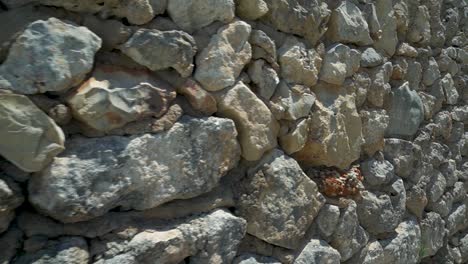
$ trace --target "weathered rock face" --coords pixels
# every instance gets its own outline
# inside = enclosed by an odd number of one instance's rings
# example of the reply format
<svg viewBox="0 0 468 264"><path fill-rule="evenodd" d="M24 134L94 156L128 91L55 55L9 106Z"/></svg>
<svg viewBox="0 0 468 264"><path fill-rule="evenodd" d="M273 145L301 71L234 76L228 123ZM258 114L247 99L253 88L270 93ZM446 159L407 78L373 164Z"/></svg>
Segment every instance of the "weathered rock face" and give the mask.
<svg viewBox="0 0 468 264"><path fill-rule="evenodd" d="M146 70L133 70L119 67L100 65L94 71L91 78L81 85L68 99L68 103L72 110L74 117L90 127L100 131L109 131L123 126L130 122L149 116L160 117L168 110L171 102L176 96L175 90L168 84L151 76Z"/></svg>
<svg viewBox="0 0 468 264"><path fill-rule="evenodd" d="M281 150L273 150L265 155L254 167L248 170L246 178L240 183L239 196L239 215L246 219L248 223L247 228L247 232L272 244L288 248L296 248L302 236L303 236L317 214L324 202L324 198L318 191L317 185L307 177L295 160L287 156Z"/></svg>
<svg viewBox="0 0 468 264"><path fill-rule="evenodd" d="M215 21L220 21L226 23L234 19L235 12L235 5L233 0L224 0L220 1L216 0L200 0L192 1L189 3L184 0L168 0L167 11L174 22L182 29L190 33L196 30L207 26Z"/></svg>
<svg viewBox="0 0 468 264"><path fill-rule="evenodd" d="M419 257L419 253L421 242L421 231L419 226L415 220L407 220L398 225L398 226L395 230L397 234L394 238L382 241L381 243L384 249L384 263L418 263Z"/></svg>
<svg viewBox="0 0 468 264"><path fill-rule="evenodd" d="M361 119L356 110L354 96L348 94L340 88L332 87L325 85L320 85L315 87L314 91L317 97L314 107L312 109L308 140L304 148L293 155L297 160L306 164L317 166L323 165L328 166L334 166L345 169L353 162L359 158L360 151L362 143L362 128Z"/></svg>
<svg viewBox="0 0 468 264"><path fill-rule="evenodd" d="M56 125L54 121L50 118L30 101L26 96L10 94L0 94L0 136L2 139L0 142L0 154L21 169L28 172L34 172L39 171L45 167L55 156L64 150L64 144L65 138L61 129Z"/></svg>
<svg viewBox="0 0 468 264"><path fill-rule="evenodd" d="M193 60L197 50L194 38L188 34L182 31L162 31L156 30L140 29L132 35L132 37L124 44L120 48L123 53L127 55L140 64L145 66L154 71L170 68L175 69L183 77L187 77L191 76L194 67Z"/></svg>
<svg viewBox="0 0 468 264"><path fill-rule="evenodd" d="M340 263L340 256L339 252L329 245L325 241L316 239L311 239L307 244L294 261L294 264L302 264L325 263Z"/></svg>
<svg viewBox="0 0 468 264"><path fill-rule="evenodd" d="M105 214L109 210L117 206L142 210L154 207L170 200L190 198L209 191L215 187L221 177L236 164L240 153L240 148L235 138L237 134L233 122L225 119L215 118L197 119L184 117L167 132L155 135L147 134L142 136L131 138L113 136L96 139L74 138L68 141L67 150L39 175L30 180L30 202L41 211L63 222L74 222L81 221ZM95 148L101 151L95 152Z"/></svg>
<svg viewBox="0 0 468 264"><path fill-rule="evenodd" d="M253 161L260 159L265 152L274 148L277 144L276 138L279 127L271 112L263 102L243 83L241 81L232 87L223 90L215 94L218 105L218 115L234 120L239 133L239 140L242 150L242 156L247 160Z"/></svg>
<svg viewBox="0 0 468 264"><path fill-rule="evenodd" d="M237 21L219 29L216 35L212 37L208 46L197 56L197 68L195 74L195 79L200 82L205 89L209 91L217 91L235 84L237 78L244 67L250 60L252 56L252 51L251 46L248 41L251 31L251 27L246 23L241 21Z"/></svg>
<svg viewBox="0 0 468 264"><path fill-rule="evenodd" d="M355 72L359 69L360 57L360 53L356 50L350 49L347 45L338 44L329 48L326 53L324 58L323 63L322 69L320 75L320 80L324 81L331 84L339 85L343 84L345 78L349 77Z"/></svg>
<svg viewBox="0 0 468 264"><path fill-rule="evenodd" d="M364 152L371 156L378 151L383 150L384 146L384 138L385 132L388 126L389 118L385 110L369 110L371 111L361 110L360 115L362 122L362 131L364 143L363 142L362 148Z"/></svg>
<svg viewBox="0 0 468 264"><path fill-rule="evenodd" d="M65 91L83 81L87 73L91 71L93 64L95 54L101 45L101 39L84 27L79 27L59 20L54 18L51 18L45 21L39 20L30 24L23 33L18 36L11 47L7 58L0 67L0 86L21 94L31 94L49 92L60 92Z"/></svg>

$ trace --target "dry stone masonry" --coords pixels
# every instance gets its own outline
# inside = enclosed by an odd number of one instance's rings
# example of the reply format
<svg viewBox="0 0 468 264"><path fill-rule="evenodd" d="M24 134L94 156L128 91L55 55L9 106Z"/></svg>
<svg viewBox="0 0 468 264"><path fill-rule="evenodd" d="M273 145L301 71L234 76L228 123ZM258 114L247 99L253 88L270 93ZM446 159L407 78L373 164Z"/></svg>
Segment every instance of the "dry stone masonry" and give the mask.
<svg viewBox="0 0 468 264"><path fill-rule="evenodd" d="M468 264L468 0L47 0L0 0L0 264L89 264L417 264Z"/></svg>

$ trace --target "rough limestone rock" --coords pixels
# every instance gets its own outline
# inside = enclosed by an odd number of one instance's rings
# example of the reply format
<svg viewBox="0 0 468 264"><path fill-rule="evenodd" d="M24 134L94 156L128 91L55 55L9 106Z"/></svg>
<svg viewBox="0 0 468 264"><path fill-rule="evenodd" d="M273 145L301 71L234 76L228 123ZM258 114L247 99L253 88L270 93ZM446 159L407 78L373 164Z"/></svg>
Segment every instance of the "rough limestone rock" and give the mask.
<svg viewBox="0 0 468 264"><path fill-rule="evenodd" d="M390 137L411 137L416 133L421 123L424 119L424 111L422 101L417 92L410 90L408 83L405 83L397 89L393 91L393 95L391 103L391 108L388 113L390 118L389 124L386 132L386 136Z"/></svg>
<svg viewBox="0 0 468 264"><path fill-rule="evenodd" d="M311 239L306 245L296 258L293 263L296 264L304 264L335 263L340 263L340 256L339 252L328 244L323 240L315 239Z"/></svg>
<svg viewBox="0 0 468 264"><path fill-rule="evenodd" d="M269 9L268 13L264 17L265 20L279 30L284 32L302 36L314 46L326 31L331 12L328 8L327 4L314 0L264 0L267 4Z"/></svg>
<svg viewBox="0 0 468 264"><path fill-rule="evenodd" d="M14 209L21 205L25 199L21 193L21 189L15 182L8 178L0 176L0 234L7 230L11 221L15 217Z"/></svg>
<svg viewBox="0 0 468 264"><path fill-rule="evenodd" d="M94 55L101 46L101 39L86 28L63 22L55 18L51 18L45 21L41 20L32 23L19 35L11 46L8 55L6 59L0 67L0 86L22 94L32 94L50 92L63 92L80 83L92 69L94 61Z"/></svg>
<svg viewBox="0 0 468 264"><path fill-rule="evenodd" d="M138 29L127 42L120 47L123 53L127 55L140 64L145 66L154 71L156 71L171 68L175 69L182 77L189 77L192 73L194 67L193 62L193 58L197 51L196 44L194 38L188 34L182 31L161 31L154 29Z"/></svg>
<svg viewBox="0 0 468 264"><path fill-rule="evenodd" d="M374 4L379 22L381 27L382 33L380 38L374 42L374 46L377 50L382 51L389 56L393 56L395 52L398 43L397 30L397 21L393 7L393 3L389 1L385 0L376 0Z"/></svg>
<svg viewBox="0 0 468 264"><path fill-rule="evenodd" d="M445 96L446 103L452 105L456 104L459 98L459 95L457 90L454 85L454 82L451 75L447 73L440 81L440 85L443 89Z"/></svg>
<svg viewBox="0 0 468 264"><path fill-rule="evenodd" d="M249 62L252 56L252 48L248 41L251 31L251 27L246 23L241 21L237 21L222 27L218 30L217 34L212 37L207 47L197 56L196 63L197 68L194 77L207 91L217 91L235 84L237 78L246 64Z"/></svg>
<svg viewBox="0 0 468 264"><path fill-rule="evenodd" d="M420 222L421 232L421 244L420 257L423 258L435 255L436 253L443 245L446 233L445 226L445 222L439 214L433 212L429 212L424 219Z"/></svg>
<svg viewBox="0 0 468 264"><path fill-rule="evenodd" d="M252 168L248 170L246 178L241 181L239 189L239 204L238 211L239 215L247 220L247 232L269 243L287 248L295 248L299 245L300 239L303 236L324 203L324 198L318 191L317 185L311 180L307 176L301 169L298 163L293 159L283 154L283 152L277 149L270 152Z"/></svg>
<svg viewBox="0 0 468 264"><path fill-rule="evenodd" d="M325 204L321 209L316 219L316 221L317 227L321 235L325 237L330 237L335 231L337 225L340 218L340 210L338 206L333 205L329 204Z"/></svg>
<svg viewBox="0 0 468 264"><path fill-rule="evenodd" d="M129 2L123 1L105 0L98 2L94 0L39 0L40 4L62 7L68 10L76 12L94 13L98 13L102 14L106 17L114 16L127 19L130 23L138 25L146 24L152 20L156 14L162 14L165 10L165 5L151 5L158 2L162 3L166 1L138 0Z"/></svg>
<svg viewBox="0 0 468 264"><path fill-rule="evenodd" d="M394 138L385 139L384 155L386 160L390 161L393 165L395 169L395 173L402 178L406 178L413 174L414 169L418 167L418 164L421 158L421 148L409 141Z"/></svg>
<svg viewBox="0 0 468 264"><path fill-rule="evenodd" d="M211 212L179 221L172 224L147 224L139 227L140 231L137 234L131 235L127 238L124 234L120 235L125 239L103 239L99 241L107 250L98 254L99 259L96 263L100 264L121 263L178 263L183 262L185 258L190 257L191 263L231 263L236 254L237 248L245 234L246 224L245 220L234 216L224 210L216 210Z"/></svg>
<svg viewBox="0 0 468 264"><path fill-rule="evenodd" d="M308 138L307 142L304 148L293 155L299 162L309 165L320 166L320 165L331 166L335 166L339 168L345 169L353 162L359 158L362 144L362 128L361 119L357 112L355 102L355 98L342 89L337 87L331 87L322 84L315 87L314 92L318 98L312 108L310 119L311 119Z"/></svg>
<svg viewBox="0 0 468 264"><path fill-rule="evenodd" d="M428 8L424 5L422 5L417 7L417 11L413 14L414 16L408 30L407 39L409 42L421 44L423 45L428 43L431 38L431 28L429 20L430 16Z"/></svg>
<svg viewBox="0 0 468 264"><path fill-rule="evenodd" d="M367 244L363 249L352 257L348 262L348 263L357 264L364 264L383 263L384 261L384 252L382 246L379 241L372 241Z"/></svg>
<svg viewBox="0 0 468 264"><path fill-rule="evenodd" d="M217 111L217 106L216 99L208 92L201 87L197 82L192 79L188 79L182 86L177 87L177 91L186 97L191 106L196 110L201 112L201 113L209 116L213 114Z"/></svg>
<svg viewBox="0 0 468 264"><path fill-rule="evenodd" d="M64 150L64 145L65 137L60 127L25 96L12 94L0 94L0 139L0 154L21 169L27 172L34 172L39 171L45 167L55 156Z"/></svg>
<svg viewBox="0 0 468 264"><path fill-rule="evenodd" d="M87 263L90 261L90 255L88 251L88 247L87 243L85 239L81 237L62 237L57 240L47 242L47 247L38 251L24 254L11 263L17 264L38 263L70 263L74 264Z"/></svg>
<svg viewBox="0 0 468 264"><path fill-rule="evenodd" d="M265 1L263 0L236 0L236 12L238 16L244 19L249 20L255 20L265 15L268 11L268 7Z"/></svg>
<svg viewBox="0 0 468 264"><path fill-rule="evenodd" d="M371 158L361 163L361 171L364 178L365 183L370 186L380 186L391 182L395 179L394 166L390 162L386 160L379 153L375 158ZM399 191L402 192L401 188Z"/></svg>
<svg viewBox="0 0 468 264"><path fill-rule="evenodd" d="M99 131L109 131L113 129L122 127L128 123L148 116L161 117L168 109L171 102L176 96L175 90L168 84L151 76L149 72L145 70L133 70L115 66L99 65L93 72L91 78L81 85L68 99L68 103L73 112L73 116L90 127Z"/></svg>
<svg viewBox="0 0 468 264"><path fill-rule="evenodd" d="M275 92L276 88L280 81L277 73L265 60L259 59L261 60L256 60L249 65L248 72L249 76L252 81L256 86L256 92L259 96L259 97L269 101Z"/></svg>
<svg viewBox="0 0 468 264"><path fill-rule="evenodd" d="M399 224L395 231L397 235L393 238L382 240L381 243L384 249L384 264L413 264L418 263L421 243L421 231L419 226L416 220L411 219L403 222Z"/></svg>
<svg viewBox="0 0 468 264"><path fill-rule="evenodd" d="M359 217L359 221L367 231L375 235L383 233L392 232L399 224L405 212L405 208L406 196L405 187L401 179L398 179L379 191L370 191L366 190L361 192L362 199L358 203L357 211Z"/></svg>
<svg viewBox="0 0 468 264"><path fill-rule="evenodd" d="M91 139L77 137L68 141L67 150L48 167L29 181L29 200L39 210L63 222L74 222L86 220L105 214L109 210L118 206L140 210L148 209L174 199L187 199L207 192L216 186L220 178L237 163L240 149L236 139L237 134L233 121L214 117L199 119L184 117L167 132L152 135L148 134L130 138L114 136Z"/></svg>
<svg viewBox="0 0 468 264"><path fill-rule="evenodd" d="M361 61L360 63L361 67L375 67L383 63L383 58L380 54L376 52L374 48L368 48L364 50L364 51L361 55Z"/></svg>
<svg viewBox="0 0 468 264"><path fill-rule="evenodd" d="M315 96L308 87L301 85L289 85L285 82L281 82L271 100L270 104L278 109L274 112L276 118L294 121L308 116L312 107L315 102Z"/></svg>
<svg viewBox="0 0 468 264"><path fill-rule="evenodd" d="M288 38L278 51L279 59L279 63L281 67L281 75L286 81L294 83L306 85L310 87L314 86L317 82L322 62L321 54L313 49L306 49L304 43L300 42L295 38Z"/></svg>
<svg viewBox="0 0 468 264"><path fill-rule="evenodd" d="M370 36L368 24L366 20L358 7L350 1L344 1L332 12L328 26L329 27L326 36L331 40L337 42L346 43L350 43L365 46L374 43Z"/></svg>
<svg viewBox="0 0 468 264"><path fill-rule="evenodd" d="M331 84L339 85L343 84L345 78L349 77L355 73L359 68L361 56L357 50L351 49L347 46L342 44L335 44L329 48L326 52L323 60L322 67L320 74L320 80L324 81Z"/></svg>
<svg viewBox="0 0 468 264"><path fill-rule="evenodd" d="M185 0L168 0L167 10L170 17L180 28L189 33L202 28L216 21L227 23L234 19L235 13L235 4L233 0L196 0L188 2Z"/></svg>
<svg viewBox="0 0 468 264"><path fill-rule="evenodd" d="M249 41L252 46L252 59L263 59L267 61L272 65L277 66L277 56L276 45L274 41L264 32L260 30L252 30L251 35Z"/></svg>
<svg viewBox="0 0 468 264"><path fill-rule="evenodd" d="M279 144L288 155L290 155L302 149L305 145L307 141L310 124L310 119L302 119L295 124L287 133L279 137Z"/></svg>
<svg viewBox="0 0 468 264"><path fill-rule="evenodd" d="M363 151L368 155L371 156L378 151L383 150L384 146L384 140L385 132L388 126L389 122L389 118L385 110L371 110L367 111L365 110L360 111L360 115L362 122L362 131L364 142L362 146Z"/></svg>
<svg viewBox="0 0 468 264"><path fill-rule="evenodd" d="M239 133L239 140L242 150L242 157L251 161L260 159L265 152L276 147L277 143L276 137L277 137L279 126L267 106L242 82L238 82L235 86L223 90L215 94L216 99L218 103L218 115L229 118L233 120Z"/></svg>

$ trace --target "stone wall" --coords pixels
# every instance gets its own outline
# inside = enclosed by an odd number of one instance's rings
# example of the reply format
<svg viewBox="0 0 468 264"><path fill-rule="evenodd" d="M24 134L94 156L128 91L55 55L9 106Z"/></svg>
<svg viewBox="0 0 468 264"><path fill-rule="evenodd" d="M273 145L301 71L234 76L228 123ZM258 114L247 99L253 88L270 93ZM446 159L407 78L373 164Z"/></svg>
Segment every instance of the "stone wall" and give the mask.
<svg viewBox="0 0 468 264"><path fill-rule="evenodd" d="M468 129L468 12L468 0L50 0L0 0L0 263L126 263L243 263L349 263L385 264L438 263L468 263Z"/></svg>

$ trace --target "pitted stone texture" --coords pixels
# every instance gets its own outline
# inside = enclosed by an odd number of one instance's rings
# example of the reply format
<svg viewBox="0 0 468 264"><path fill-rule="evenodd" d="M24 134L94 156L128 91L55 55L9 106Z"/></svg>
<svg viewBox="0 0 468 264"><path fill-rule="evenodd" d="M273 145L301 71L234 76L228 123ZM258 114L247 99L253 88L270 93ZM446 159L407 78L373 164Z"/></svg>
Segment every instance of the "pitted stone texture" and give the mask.
<svg viewBox="0 0 468 264"><path fill-rule="evenodd" d="M403 178L407 178L411 176L416 168L417 168L421 158L421 148L409 141L393 138L385 139L385 145L384 150L385 158L392 163L395 169L395 173L399 176Z"/></svg>
<svg viewBox="0 0 468 264"><path fill-rule="evenodd" d="M239 201L238 214L248 221L247 232L269 243L283 247L293 249L299 246L300 240L303 236L324 203L324 198L318 191L317 185L307 177L295 160L287 156L281 151L276 149L270 152L252 168L248 170L246 178L241 181L239 189Z"/></svg>
<svg viewBox="0 0 468 264"><path fill-rule="evenodd" d="M268 13L264 16L264 20L271 24L280 31L297 35L302 36L312 45L315 45L316 43L326 31L331 12L326 4L320 1L314 0L264 0L267 4L269 9Z"/></svg>
<svg viewBox="0 0 468 264"><path fill-rule="evenodd" d="M140 64L145 66L154 71L156 71L171 68L175 69L183 77L189 77L192 73L194 67L193 62L193 58L197 52L195 40L188 34L182 31L161 31L153 29L138 29L127 42L120 47L123 53L127 55Z"/></svg>
<svg viewBox="0 0 468 264"><path fill-rule="evenodd" d="M237 129L239 133L239 139L242 150L242 157L251 161L260 159L265 152L277 146L277 137L279 126L273 115L265 104L242 82L238 82L235 86L225 89L214 94L218 104L218 115L224 117L234 120Z"/></svg>
<svg viewBox="0 0 468 264"><path fill-rule="evenodd" d="M394 238L388 239L381 241L381 243L384 249L384 264L414 264L418 263L421 243L421 231L419 226L416 220L411 219L403 222L399 224L397 228L395 229L396 235Z"/></svg>
<svg viewBox="0 0 468 264"><path fill-rule="evenodd" d="M77 137L70 140L66 151L49 166L29 182L29 200L39 210L63 222L75 222L87 220L104 214L109 210L118 206L140 210L152 208L171 200L191 198L209 191L217 185L220 178L230 169L236 165L240 153L240 149L236 139L237 134L233 121L213 117L201 119L184 117L167 132L156 134L147 134L131 138L114 136L92 139Z"/></svg>
<svg viewBox="0 0 468 264"><path fill-rule="evenodd" d="M245 233L246 223L242 218L236 217L229 213L223 210L217 210L186 219L176 220L171 223L147 223L140 226L138 230L129 230L130 235L123 233L118 236L109 235L100 239L98 243L104 248L103 252L99 252L97 264L128 263L178 263L183 262L185 258L190 257L190 262L197 264L231 263L236 255L237 249Z"/></svg>
<svg viewBox="0 0 468 264"><path fill-rule="evenodd" d="M312 109L310 117L311 118L308 139L304 148L292 155L299 161L304 164L318 166L335 166L342 169L346 169L350 164L359 158L361 150L362 140L362 128L361 119L356 110L355 99L353 95L349 94L342 88L330 86L322 83L316 86L313 91L316 95L317 99Z"/></svg>
<svg viewBox="0 0 468 264"><path fill-rule="evenodd" d="M359 68L360 64L361 54L356 50L352 49L345 45L341 44L335 44L327 50L324 57L320 74L320 80L324 81L331 84L339 85L343 84L345 78L349 77L355 73Z"/></svg>
<svg viewBox="0 0 468 264"><path fill-rule="evenodd" d="M34 172L39 171L52 161L55 156L64 150L64 143L65 139L63 131L56 125L54 121L43 112L25 96L12 94L0 94L0 154L25 172Z"/></svg>
<svg viewBox="0 0 468 264"><path fill-rule="evenodd" d="M72 110L74 117L94 129L105 132L114 129L122 127L128 123L149 116L160 117L167 111L171 102L176 96L175 90L170 86L164 82L154 78L146 70L134 70L113 66L100 65L94 71L91 78L83 84L69 97L68 102Z"/></svg>
<svg viewBox="0 0 468 264"><path fill-rule="evenodd" d="M278 87L275 93L271 99L270 106L276 109L274 112L275 117L279 120L282 119L293 121L303 118L307 117L309 115L310 111L316 100L315 96L308 87L301 85L289 85L285 82L281 82Z"/></svg>
<svg viewBox="0 0 468 264"><path fill-rule="evenodd" d="M302 119L295 124L287 133L279 137L279 142L283 150L289 155L298 151L302 149L305 145L307 141L310 124L310 119Z"/></svg>
<svg viewBox="0 0 468 264"><path fill-rule="evenodd" d="M410 90L408 83L404 83L401 87L393 91L393 95L389 112L390 121L386 133L387 137L411 137L416 133L421 123L424 119L424 110L422 101L417 92Z"/></svg>
<svg viewBox="0 0 468 264"><path fill-rule="evenodd" d="M389 56L393 56L398 42L397 31L397 21L393 7L393 3L389 1L385 0L376 0L374 4L379 22L381 27L382 33L381 37L375 41L374 45L377 50L385 52L385 54Z"/></svg>
<svg viewBox="0 0 468 264"><path fill-rule="evenodd" d="M329 23L329 27L326 35L329 39L335 42L350 43L365 46L374 43L369 34L369 29L368 24L359 8L350 1L344 1L332 12Z"/></svg>
<svg viewBox="0 0 468 264"><path fill-rule="evenodd" d="M117 16L115 17L126 18L131 24L141 25L150 22L156 14L162 14L165 10L165 5L151 5L157 1L149 0L123 1L105 0L101 1L89 0L39 0L40 4L62 7L68 10L76 12L95 13L99 13L106 17ZM158 1L161 3L166 1Z"/></svg>
<svg viewBox="0 0 468 264"><path fill-rule="evenodd" d="M390 183L395 177L394 170L394 166L388 161L384 159L380 156L382 154L377 154L375 158L371 158L361 163L361 171L364 178L365 183L371 186L379 186Z"/></svg>
<svg viewBox="0 0 468 264"><path fill-rule="evenodd" d="M384 146L384 135L389 123L389 118L385 110L361 110L360 115L362 122L362 131L364 142L362 146L363 151L368 155L372 156L375 152L383 150Z"/></svg>
<svg viewBox="0 0 468 264"><path fill-rule="evenodd" d="M235 13L235 4L233 0L193 0L188 2L185 0L168 0L167 10L170 17L180 28L189 33L207 26L216 21L227 23L234 19Z"/></svg>
<svg viewBox="0 0 468 264"><path fill-rule="evenodd" d="M314 86L317 82L322 63L321 54L313 49L307 49L304 43L300 42L295 38L288 38L278 52L279 58L279 63L281 67L281 76L288 82L306 85L310 87Z"/></svg>
<svg viewBox="0 0 468 264"><path fill-rule="evenodd" d="M445 226L445 222L439 214L433 212L429 212L424 219L420 222L421 230L421 244L420 257L423 258L435 255L439 249L443 246L446 234Z"/></svg>
<svg viewBox="0 0 468 264"><path fill-rule="evenodd" d="M39 20L30 24L16 39L10 48L9 53L6 59L0 67L0 86L18 93L25 94L32 94L50 92L63 92L83 81L92 68L94 61L94 55L101 46L101 39L86 28L63 22L55 18L51 18L47 20Z"/></svg>
<svg viewBox="0 0 468 264"><path fill-rule="evenodd" d="M304 248L298 255L295 259L293 263L296 264L315 264L324 263L329 264L336 263L340 263L340 259L341 257L339 252L328 244L323 240L313 239L308 242Z"/></svg>
<svg viewBox="0 0 468 264"><path fill-rule="evenodd" d="M278 75L274 69L264 60L260 59L261 60L256 60L251 63L248 69L249 76L252 81L256 86L256 92L260 98L268 101L275 92L276 88L280 81Z"/></svg>
<svg viewBox="0 0 468 264"><path fill-rule="evenodd" d="M241 21L237 21L222 27L218 30L217 34L212 37L207 47L197 56L196 63L197 68L194 77L207 91L217 91L235 84L237 78L240 74L245 65L249 62L252 56L252 48L248 41L251 31L251 26Z"/></svg>

